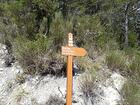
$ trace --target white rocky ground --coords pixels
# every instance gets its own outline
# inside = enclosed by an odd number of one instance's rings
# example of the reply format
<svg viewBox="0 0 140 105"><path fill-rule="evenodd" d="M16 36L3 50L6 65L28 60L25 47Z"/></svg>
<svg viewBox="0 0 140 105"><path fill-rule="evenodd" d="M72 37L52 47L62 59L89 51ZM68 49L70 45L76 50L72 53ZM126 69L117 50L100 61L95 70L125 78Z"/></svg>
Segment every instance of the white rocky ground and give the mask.
<svg viewBox="0 0 140 105"><path fill-rule="evenodd" d="M26 76L25 82L21 84L16 81L19 81L23 79L18 77L22 74L22 68L16 63L11 67L6 67L4 63L6 59L4 59L7 55L7 51L5 45L0 44L0 105L46 105L47 100L49 99L50 95L57 96L58 96L65 100L66 88L66 78L63 77L59 78L54 77L50 76L34 76L36 77ZM80 93L79 85L79 81L85 73L73 77L73 90L74 88L73 95L73 105L116 105L121 104L121 97L119 93L124 83L125 79L120 75L116 73L115 73L109 74L111 75L102 81L98 82L97 81L95 88L93 88L93 97L88 97L90 98L85 99L81 91ZM105 68L101 74L105 75L104 74L106 70Z"/></svg>

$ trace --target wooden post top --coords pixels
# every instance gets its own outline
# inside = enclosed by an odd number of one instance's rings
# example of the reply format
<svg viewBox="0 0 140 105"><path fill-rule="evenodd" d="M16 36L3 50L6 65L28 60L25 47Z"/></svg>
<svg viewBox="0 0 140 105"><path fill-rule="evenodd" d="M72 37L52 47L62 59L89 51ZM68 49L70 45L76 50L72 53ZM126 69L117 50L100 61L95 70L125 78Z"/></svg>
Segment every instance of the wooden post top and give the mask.
<svg viewBox="0 0 140 105"><path fill-rule="evenodd" d="M68 35L68 46L73 46L73 35L74 34L70 33Z"/></svg>

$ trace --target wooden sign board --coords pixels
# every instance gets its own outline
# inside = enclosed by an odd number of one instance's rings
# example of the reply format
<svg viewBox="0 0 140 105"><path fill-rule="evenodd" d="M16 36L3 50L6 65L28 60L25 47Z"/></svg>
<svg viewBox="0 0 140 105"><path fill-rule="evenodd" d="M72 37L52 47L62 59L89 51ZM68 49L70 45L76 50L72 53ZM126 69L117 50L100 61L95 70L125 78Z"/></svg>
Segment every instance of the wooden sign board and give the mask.
<svg viewBox="0 0 140 105"><path fill-rule="evenodd" d="M67 55L78 56L85 56L87 52L86 51L85 49L81 48L72 47L66 46L62 46L62 50L61 48L62 52L62 55L66 55L69 56Z"/></svg>

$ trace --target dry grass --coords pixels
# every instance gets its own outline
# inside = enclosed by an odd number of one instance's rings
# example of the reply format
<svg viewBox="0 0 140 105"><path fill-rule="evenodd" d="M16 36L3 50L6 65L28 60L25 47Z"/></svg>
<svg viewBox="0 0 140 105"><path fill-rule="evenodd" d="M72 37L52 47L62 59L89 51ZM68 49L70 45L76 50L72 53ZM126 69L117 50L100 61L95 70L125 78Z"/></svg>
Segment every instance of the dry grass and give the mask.
<svg viewBox="0 0 140 105"><path fill-rule="evenodd" d="M86 104L90 102L88 101L92 101L93 94L93 90L95 87L94 88L96 77L95 76L96 74L94 70L92 71L91 71L81 77L80 85L79 88L83 95L84 105L88 105Z"/></svg>
<svg viewBox="0 0 140 105"><path fill-rule="evenodd" d="M126 76L128 80L124 86L123 90L122 91L124 99L124 101L123 105L140 105L140 100L139 102L140 96L140 84L139 86L140 78L140 58L139 54L134 52L135 51L128 52L127 50L126 52L115 50L116 51L112 51L107 54L106 59L106 63L109 68L114 71L115 70L117 69L122 75Z"/></svg>
<svg viewBox="0 0 140 105"><path fill-rule="evenodd" d="M140 79L140 56L138 55L134 56L130 61L129 68L130 73L131 71L131 75L133 78L134 79L138 82Z"/></svg>
<svg viewBox="0 0 140 105"><path fill-rule="evenodd" d="M109 52L106 56L106 63L109 68L113 70L120 69L118 70L122 70L126 69L127 65L126 67L127 58L125 54L123 54L125 53L117 50L116 50L114 51Z"/></svg>
<svg viewBox="0 0 140 105"><path fill-rule="evenodd" d="M137 85L139 84L132 82L134 81L128 80L124 86L122 91L124 100L123 105L140 105L140 85Z"/></svg>
<svg viewBox="0 0 140 105"><path fill-rule="evenodd" d="M55 96L50 96L49 100L47 101L46 105L66 105L64 100L58 96L57 95Z"/></svg>

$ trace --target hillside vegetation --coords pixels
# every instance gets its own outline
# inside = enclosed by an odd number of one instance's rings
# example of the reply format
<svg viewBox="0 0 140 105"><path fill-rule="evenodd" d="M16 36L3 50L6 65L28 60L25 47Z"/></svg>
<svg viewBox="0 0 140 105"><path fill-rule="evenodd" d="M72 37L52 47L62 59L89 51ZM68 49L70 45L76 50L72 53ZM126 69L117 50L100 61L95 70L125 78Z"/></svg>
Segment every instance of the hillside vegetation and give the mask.
<svg viewBox="0 0 140 105"><path fill-rule="evenodd" d="M83 47L88 51L88 55L86 57L78 59L76 58L75 62L82 71L94 69L98 71L100 67L98 65L94 64L94 60L100 55L104 55L104 64L113 72L119 72L122 76L126 77L128 81L125 85L122 91L122 95L124 96L124 105L140 105L140 40L140 0L0 0L0 42L6 45L9 53L9 57L6 63L9 67L13 62L18 61L21 66L24 70L24 74L33 75L31 76L40 75L44 75L51 74L57 76L62 76L66 74L66 58L61 55L61 46L67 44L67 36L69 32L74 33L74 45L78 47ZM92 62L89 61L91 58Z"/></svg>

